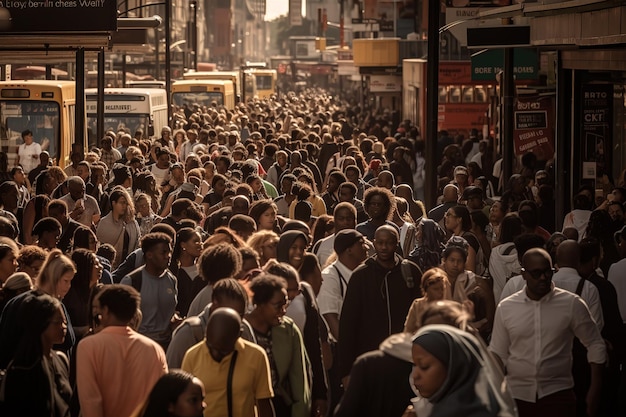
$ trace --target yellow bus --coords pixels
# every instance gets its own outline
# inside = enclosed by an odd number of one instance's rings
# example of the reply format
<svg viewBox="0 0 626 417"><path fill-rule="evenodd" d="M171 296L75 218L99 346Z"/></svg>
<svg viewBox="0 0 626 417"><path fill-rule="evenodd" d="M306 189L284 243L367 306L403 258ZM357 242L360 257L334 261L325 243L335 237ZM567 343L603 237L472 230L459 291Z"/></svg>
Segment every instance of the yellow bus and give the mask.
<svg viewBox="0 0 626 417"><path fill-rule="evenodd" d="M0 148L7 154L10 167L16 159L18 146L22 143L21 134L24 130L31 130L35 141L41 145L42 149L48 151L51 157L58 162L58 166L65 167L69 162L69 154L76 137L75 130L75 112L76 108L75 85L74 81L32 80L28 81L10 81L0 82Z"/></svg>
<svg viewBox="0 0 626 417"><path fill-rule="evenodd" d="M183 74L183 80L230 80L233 84L234 89L236 94L236 102L240 101L241 96L241 92L240 73L236 71L189 71Z"/></svg>
<svg viewBox="0 0 626 417"><path fill-rule="evenodd" d="M255 76L256 82L256 86L257 94L258 98L263 99L269 98L277 93L277 71L274 69L265 69L256 68L248 70Z"/></svg>
<svg viewBox="0 0 626 417"><path fill-rule="evenodd" d="M177 110L185 106L190 107L197 105L201 107L211 107L214 103L218 106L223 106L232 111L235 107L235 92L233 82L229 80L177 80L172 85L171 91L172 95L172 104L175 110Z"/></svg>

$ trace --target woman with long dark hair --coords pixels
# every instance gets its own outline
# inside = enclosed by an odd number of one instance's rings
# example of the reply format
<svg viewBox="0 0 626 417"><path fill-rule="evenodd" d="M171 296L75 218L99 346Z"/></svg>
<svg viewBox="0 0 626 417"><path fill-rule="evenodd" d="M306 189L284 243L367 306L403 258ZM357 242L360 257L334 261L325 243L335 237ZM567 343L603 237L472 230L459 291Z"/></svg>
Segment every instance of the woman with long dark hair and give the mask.
<svg viewBox="0 0 626 417"><path fill-rule="evenodd" d="M135 417L201 417L206 406L204 401L205 393L204 383L190 373L180 370L172 370L160 378L152 389L147 400L139 413L132 416Z"/></svg>
<svg viewBox="0 0 626 417"><path fill-rule="evenodd" d="M170 266L170 269L177 279L178 291L178 299L177 310L182 317L187 316L190 304L198 293L206 286L206 282L200 277L197 265L196 263L203 249L203 244L201 235L196 229L187 227L181 229L177 233Z"/></svg>
<svg viewBox="0 0 626 417"><path fill-rule="evenodd" d="M69 380L69 360L64 354L53 350L53 346L64 343L67 330L67 323L60 301L46 294L42 294L23 302L20 309L20 318L25 325L18 343L15 354L8 366L6 375L3 412L8 416L19 417L42 416L67 417L71 414L69 404L72 392Z"/></svg>
<svg viewBox="0 0 626 417"><path fill-rule="evenodd" d="M99 282L102 275L103 268L100 262L94 253L86 249L77 249L72 252L71 258L75 265L77 270L72 281L72 285L63 301L69 315L78 339L82 338L87 332L89 328L89 320L90 312L87 307L89 300L92 288Z"/></svg>
<svg viewBox="0 0 626 417"><path fill-rule="evenodd" d="M452 233L452 235L464 238L469 245L467 252L467 258L466 269L473 272L477 270L477 254L480 249L480 244L477 238L471 231L472 223L469 211L466 206L457 205L449 208L444 217L444 223L447 230Z"/></svg>

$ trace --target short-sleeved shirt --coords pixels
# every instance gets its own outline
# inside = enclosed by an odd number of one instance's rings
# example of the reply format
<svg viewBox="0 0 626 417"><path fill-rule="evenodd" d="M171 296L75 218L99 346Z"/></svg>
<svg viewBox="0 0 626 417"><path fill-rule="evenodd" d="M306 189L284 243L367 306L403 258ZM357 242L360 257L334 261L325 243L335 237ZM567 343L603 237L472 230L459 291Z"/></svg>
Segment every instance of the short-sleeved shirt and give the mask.
<svg viewBox="0 0 626 417"><path fill-rule="evenodd" d="M138 332L144 335L159 343L169 342L171 335L169 328L171 319L174 314L177 303L177 283L176 279L168 269L159 277L153 275L149 273L143 267L140 295L141 293L141 303L140 307L143 317ZM132 285L132 280L130 274L122 279L121 284Z"/></svg>
<svg viewBox="0 0 626 417"><path fill-rule="evenodd" d="M237 357L235 364L232 381L233 403L233 417L247 417L256 415L255 410L256 401L273 397L268 358L262 348L252 343L239 338L236 343ZM189 349L183 358L182 369L193 374L203 382L206 392L205 400L207 407L204 411L204 417L228 415L227 388L228 375L233 353L229 354L218 363L213 359L204 340Z"/></svg>
<svg viewBox="0 0 626 417"><path fill-rule="evenodd" d="M42 151L40 144L34 142L29 145L23 144L19 145L18 149L19 161L23 169L25 174L28 174L30 171L38 166L40 161L39 156Z"/></svg>
<svg viewBox="0 0 626 417"><path fill-rule="evenodd" d="M84 210L80 217L75 220L87 227L91 228L93 220L93 215L100 215L101 213L97 200L93 197L89 195L85 195L83 200L84 206ZM59 199L66 203L68 208L68 213L74 210L76 205L77 201L72 199L71 195L68 193Z"/></svg>

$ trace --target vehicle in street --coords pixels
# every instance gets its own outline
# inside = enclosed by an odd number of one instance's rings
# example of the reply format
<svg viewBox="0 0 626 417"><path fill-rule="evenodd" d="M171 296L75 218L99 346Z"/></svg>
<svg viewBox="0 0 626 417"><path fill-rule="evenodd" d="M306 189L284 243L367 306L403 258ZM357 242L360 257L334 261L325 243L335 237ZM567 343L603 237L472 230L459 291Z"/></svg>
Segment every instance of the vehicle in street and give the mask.
<svg viewBox="0 0 626 417"><path fill-rule="evenodd" d="M255 77L256 81L256 96L261 99L265 99L277 93L277 71L274 69L269 69L253 68L248 71Z"/></svg>
<svg viewBox="0 0 626 417"><path fill-rule="evenodd" d="M8 81L0 82L0 147L7 155L9 161L15 161L18 146L22 143L21 133L26 130L31 130L35 141L41 145L42 150L48 151L52 160L56 160L61 167L65 167L69 162L71 147L76 138L75 125L76 100L75 87L75 82L71 81L40 80Z"/></svg>
<svg viewBox="0 0 626 417"><path fill-rule="evenodd" d="M143 130L143 138L151 138L156 134L160 134L162 128L167 125L168 118L167 109L167 94L164 89L148 88L104 88L104 131L111 129L116 132L122 128L128 128L132 136L137 129ZM86 110L88 130L88 147L100 145L96 136L97 128L97 89L85 89L86 101Z"/></svg>
<svg viewBox="0 0 626 417"><path fill-rule="evenodd" d="M188 80L230 80L233 84L236 94L236 102L240 102L245 97L254 97L256 94L256 90L255 77L247 71L243 74L246 86L245 93L242 89L243 85L241 82L241 73L238 71L189 71L183 74L183 79Z"/></svg>
<svg viewBox="0 0 626 417"><path fill-rule="evenodd" d="M231 111L235 106L235 89L232 81L228 80L177 80L172 85L172 104L176 110L186 106L191 108L196 105L203 107L210 107L214 104L218 106L224 106Z"/></svg>
<svg viewBox="0 0 626 417"><path fill-rule="evenodd" d="M447 130L451 135L462 134L467 138L471 129L481 131L490 124L487 116L489 111L491 96L495 94L495 87L484 81L477 82L471 79L471 63L467 61L441 61L439 67L438 131ZM413 120L423 131L426 121L427 61L423 59L404 59L403 64L403 119Z"/></svg>

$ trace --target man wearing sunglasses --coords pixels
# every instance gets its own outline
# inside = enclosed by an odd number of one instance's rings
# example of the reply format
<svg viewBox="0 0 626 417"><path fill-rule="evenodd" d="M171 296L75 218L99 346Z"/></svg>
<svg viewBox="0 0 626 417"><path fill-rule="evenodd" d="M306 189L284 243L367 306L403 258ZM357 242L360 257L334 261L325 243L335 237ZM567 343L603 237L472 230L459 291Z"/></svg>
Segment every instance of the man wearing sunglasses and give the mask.
<svg viewBox="0 0 626 417"><path fill-rule="evenodd" d="M587 359L591 368L590 387L586 396L588 416L595 416L600 396L602 371L606 358L606 348L598 327L584 301L572 292L556 287L552 281L554 271L550 256L544 249L534 248L525 253L522 260L522 276L526 283L525 287L502 301L496 311L490 349L502 362L506 370L508 383L517 404L520 417L560 416L567 417L576 415L576 402L573 389L574 385L572 374L572 349L574 337L578 338L587 350Z"/></svg>

